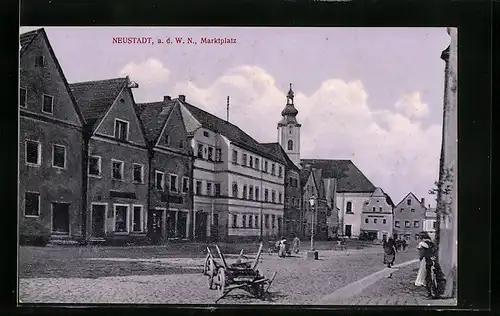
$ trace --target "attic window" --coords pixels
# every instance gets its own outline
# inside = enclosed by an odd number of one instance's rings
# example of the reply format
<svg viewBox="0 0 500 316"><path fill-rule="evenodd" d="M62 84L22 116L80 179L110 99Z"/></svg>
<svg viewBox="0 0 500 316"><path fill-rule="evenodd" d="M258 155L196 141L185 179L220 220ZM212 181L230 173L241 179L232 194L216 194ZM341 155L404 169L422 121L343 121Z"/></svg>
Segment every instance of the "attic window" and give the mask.
<svg viewBox="0 0 500 316"><path fill-rule="evenodd" d="M120 100L121 103L124 103L125 101L122 97Z"/></svg>
<svg viewBox="0 0 500 316"><path fill-rule="evenodd" d="M35 67L43 67L44 65L44 56L36 56L35 59Z"/></svg>
<svg viewBox="0 0 500 316"><path fill-rule="evenodd" d="M209 135L208 131L204 131L203 134L205 137L209 137Z"/></svg>
<svg viewBox="0 0 500 316"><path fill-rule="evenodd" d="M407 201L407 205L411 205L411 199L408 199Z"/></svg>

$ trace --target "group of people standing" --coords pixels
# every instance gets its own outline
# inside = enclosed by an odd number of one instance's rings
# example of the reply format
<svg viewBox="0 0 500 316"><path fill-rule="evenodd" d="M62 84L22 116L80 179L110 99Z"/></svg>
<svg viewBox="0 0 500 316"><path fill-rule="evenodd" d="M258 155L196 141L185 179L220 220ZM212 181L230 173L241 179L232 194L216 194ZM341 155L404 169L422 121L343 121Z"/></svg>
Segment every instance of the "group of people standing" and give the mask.
<svg viewBox="0 0 500 316"><path fill-rule="evenodd" d="M278 256L283 258L292 253L287 242L286 238L282 237L278 240L277 240L274 246L277 252L278 252ZM294 253L298 254L299 252L300 243L300 239L296 236L295 236L292 242L292 249ZM273 252L270 247L270 253Z"/></svg>

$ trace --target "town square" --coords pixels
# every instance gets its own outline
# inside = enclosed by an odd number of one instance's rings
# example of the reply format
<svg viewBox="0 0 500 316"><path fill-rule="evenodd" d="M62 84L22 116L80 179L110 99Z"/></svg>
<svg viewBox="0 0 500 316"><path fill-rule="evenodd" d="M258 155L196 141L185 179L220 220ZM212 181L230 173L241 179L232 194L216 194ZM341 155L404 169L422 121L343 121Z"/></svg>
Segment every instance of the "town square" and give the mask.
<svg viewBox="0 0 500 316"><path fill-rule="evenodd" d="M29 28L21 28L20 42L19 133L19 302L23 304L267 304L290 305L456 305L457 234L456 147L457 30L453 28L389 29L291 29L153 28ZM190 38L232 39L223 45L195 45ZM107 49L78 48L71 37L91 41ZM397 43L423 46L413 57ZM390 46L401 65L395 66L384 54ZM262 44L265 37L291 49L278 49ZM334 40L346 39L345 48L330 44ZM381 48L365 50L375 38ZM304 55L309 44L319 56ZM175 29L172 41L158 43ZM335 60L328 51L347 62Z"/></svg>

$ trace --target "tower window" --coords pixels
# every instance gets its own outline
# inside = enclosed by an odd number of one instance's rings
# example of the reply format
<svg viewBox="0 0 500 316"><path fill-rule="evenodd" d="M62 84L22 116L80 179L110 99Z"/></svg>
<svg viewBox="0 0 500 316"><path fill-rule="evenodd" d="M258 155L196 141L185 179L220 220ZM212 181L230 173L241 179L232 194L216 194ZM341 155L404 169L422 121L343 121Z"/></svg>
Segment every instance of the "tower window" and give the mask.
<svg viewBox="0 0 500 316"><path fill-rule="evenodd" d="M293 131L293 128L290 124L289 129L289 134L291 135Z"/></svg>
<svg viewBox="0 0 500 316"><path fill-rule="evenodd" d="M293 150L293 141L291 140L288 141L288 147L287 145L288 150Z"/></svg>

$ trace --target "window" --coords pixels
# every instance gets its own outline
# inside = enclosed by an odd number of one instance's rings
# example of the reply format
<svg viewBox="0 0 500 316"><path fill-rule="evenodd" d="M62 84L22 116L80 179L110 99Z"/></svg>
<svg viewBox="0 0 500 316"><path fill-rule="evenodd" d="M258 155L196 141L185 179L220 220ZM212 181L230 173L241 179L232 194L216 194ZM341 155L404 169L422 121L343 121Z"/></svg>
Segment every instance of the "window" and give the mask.
<svg viewBox="0 0 500 316"><path fill-rule="evenodd" d="M233 182L232 187L232 196L234 197L238 197L238 186L236 182Z"/></svg>
<svg viewBox="0 0 500 316"><path fill-rule="evenodd" d="M234 164L237 164L238 162L238 152L235 150L233 150L232 159Z"/></svg>
<svg viewBox="0 0 500 316"><path fill-rule="evenodd" d="M247 165L247 154L243 154L242 159L242 165L245 166Z"/></svg>
<svg viewBox="0 0 500 316"><path fill-rule="evenodd" d="M407 201L407 205L411 205L411 199L408 199Z"/></svg>
<svg viewBox="0 0 500 316"><path fill-rule="evenodd" d="M189 178L187 177L183 177L182 188L182 192L184 193L188 193L189 189Z"/></svg>
<svg viewBox="0 0 500 316"><path fill-rule="evenodd" d="M276 216L274 215L272 215L272 229L276 228L275 227Z"/></svg>
<svg viewBox="0 0 500 316"><path fill-rule="evenodd" d="M170 145L170 135L166 135L165 139L165 143L166 145Z"/></svg>
<svg viewBox="0 0 500 316"><path fill-rule="evenodd" d="M242 215L242 227L245 228L246 226L246 215Z"/></svg>
<svg viewBox="0 0 500 316"><path fill-rule="evenodd" d="M233 216L233 220L232 227L235 228L237 227L237 216L235 213Z"/></svg>
<svg viewBox="0 0 500 316"><path fill-rule="evenodd" d="M178 192L178 176L173 174L170 174L170 192Z"/></svg>
<svg viewBox="0 0 500 316"><path fill-rule="evenodd" d="M209 135L208 131L203 131L204 138L205 137L209 137Z"/></svg>
<svg viewBox="0 0 500 316"><path fill-rule="evenodd" d="M415 209L413 208L412 207L411 212L415 212Z"/></svg>
<svg viewBox="0 0 500 316"><path fill-rule="evenodd" d="M353 213L352 210L352 201L351 203L350 201L346 203L346 213Z"/></svg>
<svg viewBox="0 0 500 316"><path fill-rule="evenodd" d="M208 147L208 159L209 161L213 161L213 147Z"/></svg>
<svg viewBox="0 0 500 316"><path fill-rule="evenodd" d="M242 197L243 199L247 199L247 185L244 185L243 188L243 192Z"/></svg>
<svg viewBox="0 0 500 316"><path fill-rule="evenodd" d="M365 224L368 224L368 218L365 218Z"/></svg>
<svg viewBox="0 0 500 316"><path fill-rule="evenodd" d="M249 167L252 168L253 168L253 158L251 155L249 158Z"/></svg>
<svg viewBox="0 0 500 316"><path fill-rule="evenodd" d="M257 186L255 189L255 200L256 200L258 201L260 197L259 195L260 191L258 190L260 190Z"/></svg>
<svg viewBox="0 0 500 316"><path fill-rule="evenodd" d="M264 197L264 201L267 202L268 202L269 194L269 193L268 189L265 189Z"/></svg>
<svg viewBox="0 0 500 316"><path fill-rule="evenodd" d="M379 207L379 212L382 212L382 207Z"/></svg>
<svg viewBox="0 0 500 316"><path fill-rule="evenodd" d="M283 168L280 166L279 165L278 172L278 177L281 177L279 178L283 177Z"/></svg>
<svg viewBox="0 0 500 316"><path fill-rule="evenodd" d="M126 205L115 205L115 232L127 232L127 226L128 228L127 222L128 206Z"/></svg>
<svg viewBox="0 0 500 316"><path fill-rule="evenodd" d="M383 224L386 224L386 219L383 219Z"/></svg>
<svg viewBox="0 0 500 316"><path fill-rule="evenodd" d="M290 203L290 198L286 197L285 200L285 205L289 205Z"/></svg>
<svg viewBox="0 0 500 316"><path fill-rule="evenodd" d="M125 141L128 140L128 122L116 119L115 120L114 135L116 139L123 140Z"/></svg>
<svg viewBox="0 0 500 316"><path fill-rule="evenodd" d="M212 184L211 182L207 182L206 190L207 192L205 193L209 196L213 195L212 194Z"/></svg>
<svg viewBox="0 0 500 316"><path fill-rule="evenodd" d="M201 195L202 193L202 181L196 181L196 195Z"/></svg>
<svg viewBox="0 0 500 316"><path fill-rule="evenodd" d="M265 228L269 228L269 214L265 214L264 217L265 215Z"/></svg>
<svg viewBox="0 0 500 316"><path fill-rule="evenodd" d="M408 228L410 227L410 222L409 221L405 221L405 227Z"/></svg>
<svg viewBox="0 0 500 316"><path fill-rule="evenodd" d="M376 212L376 207L373 207L372 211L375 212Z"/></svg>
<svg viewBox="0 0 500 316"><path fill-rule="evenodd" d="M36 56L35 59L35 67L43 67L44 65L44 56Z"/></svg>
<svg viewBox="0 0 500 316"><path fill-rule="evenodd" d="M293 142L294 141L290 140L289 139L287 148L289 151L293 150Z"/></svg>
<svg viewBox="0 0 500 316"><path fill-rule="evenodd" d="M273 189L271 195L271 200L274 204L276 201L276 193Z"/></svg>
<svg viewBox="0 0 500 316"><path fill-rule="evenodd" d="M414 221L414 228L419 228L420 224L419 226L419 221Z"/></svg>
<svg viewBox="0 0 500 316"><path fill-rule="evenodd" d="M164 173L159 171L155 171L155 186L157 190L164 191Z"/></svg>
<svg viewBox="0 0 500 316"><path fill-rule="evenodd" d="M377 219L375 217L373 221L375 225L376 223L377 225Z"/></svg>
<svg viewBox="0 0 500 316"><path fill-rule="evenodd" d="M216 197L220 197L221 191L220 183L216 183L215 186L215 195Z"/></svg>
<svg viewBox="0 0 500 316"><path fill-rule="evenodd" d="M20 100L19 105L22 107L26 107L27 105L27 90L24 88L20 88Z"/></svg>
<svg viewBox="0 0 500 316"><path fill-rule="evenodd" d="M54 143L53 147L52 158L52 166L58 168L65 168L66 155L65 146L61 145L55 145Z"/></svg>
<svg viewBox="0 0 500 316"><path fill-rule="evenodd" d="M27 216L37 217L40 213L40 194L35 192L25 192L25 206L24 215Z"/></svg>
<svg viewBox="0 0 500 316"><path fill-rule="evenodd" d="M143 165L137 164L134 163L133 168L133 181L137 183L143 183Z"/></svg>
<svg viewBox="0 0 500 316"><path fill-rule="evenodd" d="M276 172L275 168L276 170L275 166L276 167L274 163L271 165L271 174L274 175L275 175Z"/></svg>
<svg viewBox="0 0 500 316"><path fill-rule="evenodd" d="M249 186L248 198L249 200L253 200L254 198L254 190L253 186Z"/></svg>
<svg viewBox="0 0 500 316"><path fill-rule="evenodd" d="M249 228L253 228L253 217L254 216L250 215L248 217L248 226Z"/></svg>
<svg viewBox="0 0 500 316"><path fill-rule="evenodd" d="M136 206L133 206L133 210L132 227L132 231L136 232L140 232L143 231L142 216L142 206L138 205L134 205Z"/></svg>
<svg viewBox="0 0 500 316"><path fill-rule="evenodd" d="M258 228L259 226L259 216L257 215L255 215L255 228Z"/></svg>
<svg viewBox="0 0 500 316"><path fill-rule="evenodd" d="M292 125L289 125L289 134L291 135L293 131L293 129Z"/></svg>
<svg viewBox="0 0 500 316"><path fill-rule="evenodd" d="M402 208L401 207L400 212L403 212L404 208Z"/></svg>
<svg viewBox="0 0 500 316"><path fill-rule="evenodd" d="M27 140L26 143L26 162L27 164L36 165L40 165L41 163L41 145L39 142Z"/></svg>
<svg viewBox="0 0 500 316"><path fill-rule="evenodd" d="M215 158L216 162L220 162L222 161L221 157L222 159L221 155L222 157L222 153L220 148L216 148L216 156Z"/></svg>
<svg viewBox="0 0 500 316"><path fill-rule="evenodd" d="M280 192L278 196L278 202L281 203L282 203L282 193Z"/></svg>
<svg viewBox="0 0 500 316"><path fill-rule="evenodd" d="M259 170L260 168L259 162L259 158L255 158L255 169Z"/></svg>
<svg viewBox="0 0 500 316"><path fill-rule="evenodd" d="M197 147L197 158L203 159L203 146L202 144L198 144Z"/></svg>
<svg viewBox="0 0 500 316"><path fill-rule="evenodd" d="M123 174L124 164L122 161L114 160L112 158L112 179L115 180L123 180Z"/></svg>
<svg viewBox="0 0 500 316"><path fill-rule="evenodd" d="M268 170L268 163L266 160L264 163L264 172L266 172L267 174Z"/></svg>
<svg viewBox="0 0 500 316"><path fill-rule="evenodd" d="M400 227L400 222L399 221L395 221L395 227Z"/></svg>
<svg viewBox="0 0 500 316"><path fill-rule="evenodd" d="M100 176L101 172L101 157L97 156L89 156L89 166L88 171L89 175L98 176Z"/></svg>
<svg viewBox="0 0 500 316"><path fill-rule="evenodd" d="M437 227L437 222L435 221L433 221L432 224L433 229L436 229Z"/></svg>

